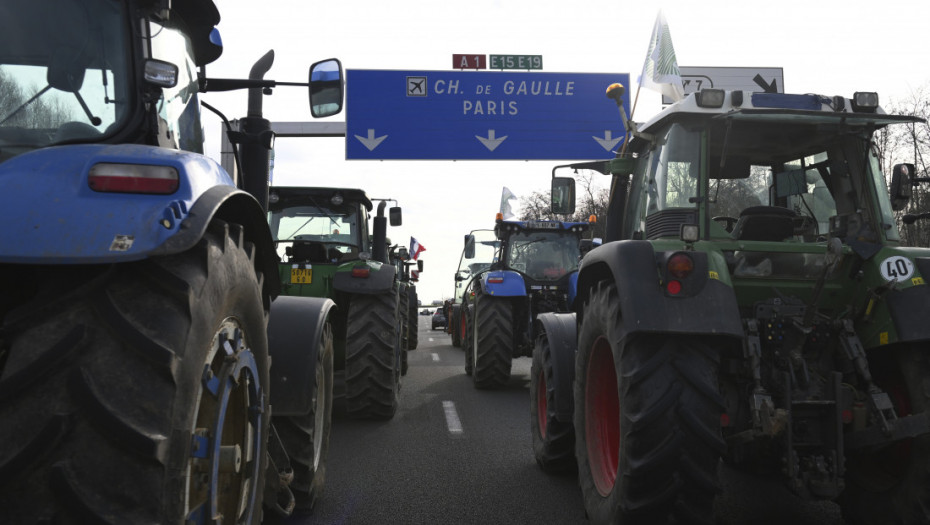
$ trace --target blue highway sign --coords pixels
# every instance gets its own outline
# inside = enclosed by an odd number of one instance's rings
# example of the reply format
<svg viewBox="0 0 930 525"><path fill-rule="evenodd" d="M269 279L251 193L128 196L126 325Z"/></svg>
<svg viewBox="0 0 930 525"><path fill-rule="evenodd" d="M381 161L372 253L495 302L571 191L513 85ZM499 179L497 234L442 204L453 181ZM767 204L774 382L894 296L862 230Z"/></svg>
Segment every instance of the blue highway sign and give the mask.
<svg viewBox="0 0 930 525"><path fill-rule="evenodd" d="M612 158L622 143L624 134L620 114L614 101L605 96L609 84L620 82L627 88L623 101L626 114L630 113L629 74L468 71L418 71L349 69L346 74L346 158L352 160L595 160Z"/></svg>

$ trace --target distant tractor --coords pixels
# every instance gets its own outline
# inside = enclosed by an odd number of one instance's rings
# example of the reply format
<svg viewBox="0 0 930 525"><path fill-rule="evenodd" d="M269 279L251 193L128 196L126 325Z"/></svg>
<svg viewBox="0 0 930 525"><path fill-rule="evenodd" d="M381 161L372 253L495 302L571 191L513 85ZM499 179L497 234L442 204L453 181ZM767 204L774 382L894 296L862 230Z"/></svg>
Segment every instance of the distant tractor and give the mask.
<svg viewBox="0 0 930 525"><path fill-rule="evenodd" d="M496 241L493 245L495 250L489 266L476 267L462 297L465 326L463 341L466 357L465 373L471 375L476 388L501 388L509 382L513 357L532 356L535 338L535 318L543 312L568 312L575 295L582 236L591 229L588 222L530 221L502 220L499 215L493 231ZM463 260L474 260L477 239L472 235L466 238Z"/></svg>
<svg viewBox="0 0 930 525"><path fill-rule="evenodd" d="M443 303L444 315L446 319L446 332L450 334L453 347L461 347L464 333L466 329L465 312L462 308L464 294L471 279L480 274L490 266L494 260L499 242L493 230L489 229L473 230L465 236L465 248L462 253L457 271L454 276L455 290L452 298Z"/></svg>
<svg viewBox="0 0 930 525"><path fill-rule="evenodd" d="M282 296L330 298L337 304L332 314L335 371L344 374L347 412L353 418L391 419L398 407L404 350L402 340L406 319L406 287L399 281L395 266L389 262L386 241L385 200L379 204L370 235L368 223L373 204L364 191L357 189L309 187L272 187L269 199L269 223L280 260L279 275ZM401 209L393 206L390 211L391 226L401 225Z"/></svg>
<svg viewBox="0 0 930 525"><path fill-rule="evenodd" d="M391 248L390 259L396 270L396 274L407 295L401 298L405 305L405 317L406 323L402 338L403 348L407 351L416 349L418 345L418 312L419 300L416 288L416 284L424 267L423 259L411 260L407 247L396 245Z"/></svg>

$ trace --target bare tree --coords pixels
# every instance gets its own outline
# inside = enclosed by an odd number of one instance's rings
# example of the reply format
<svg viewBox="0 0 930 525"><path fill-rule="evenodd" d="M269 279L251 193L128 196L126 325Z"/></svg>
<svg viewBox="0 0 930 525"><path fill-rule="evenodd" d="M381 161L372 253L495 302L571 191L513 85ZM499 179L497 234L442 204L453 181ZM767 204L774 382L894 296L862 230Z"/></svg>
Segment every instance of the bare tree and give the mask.
<svg viewBox="0 0 930 525"><path fill-rule="evenodd" d="M879 150L883 171L889 184L893 165L899 163L915 163L916 172L913 176L924 178L930 177L928 166L930 159L930 124L926 122L887 126L876 136L876 145ZM905 99L892 101L886 108L889 113L913 115L930 120L930 83L917 90ZM909 225L901 223L900 229L903 243L912 246L930 246L930 220L921 220ZM930 211L930 185L921 184L913 188L912 197L906 208L896 213L899 221L903 215Z"/></svg>
<svg viewBox="0 0 930 525"><path fill-rule="evenodd" d="M4 125L9 126L18 126L31 129L55 129L65 122L74 120L70 108L56 96L50 96L47 92L45 98L40 97L26 104L29 99L40 90L34 86L27 89L20 85L12 75L0 68L0 121L7 119Z"/></svg>
<svg viewBox="0 0 930 525"><path fill-rule="evenodd" d="M606 231L606 217L609 198L609 189L598 187L595 181L595 176L601 176L592 172L580 172L577 178L580 189L576 206L575 213L569 216L552 214L550 206L550 198L548 190L534 192L528 196L520 198L521 210L519 220L558 220L568 222L587 222L590 216L594 215L597 221L592 227L592 237L603 238Z"/></svg>

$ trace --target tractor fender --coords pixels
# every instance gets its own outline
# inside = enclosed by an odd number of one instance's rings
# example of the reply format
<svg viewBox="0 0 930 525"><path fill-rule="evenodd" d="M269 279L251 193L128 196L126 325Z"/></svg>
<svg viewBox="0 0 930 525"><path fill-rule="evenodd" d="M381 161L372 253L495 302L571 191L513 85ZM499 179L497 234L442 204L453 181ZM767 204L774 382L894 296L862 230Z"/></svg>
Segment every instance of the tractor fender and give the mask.
<svg viewBox="0 0 930 525"><path fill-rule="evenodd" d="M235 185L219 164L199 154L142 145L85 144L49 147L16 156L0 165L0 205L7 217L17 217L2 230L3 262L31 264L103 264L144 259L170 238L179 234L196 201L211 187L224 186L235 190ZM156 166L166 173L177 173L177 188L169 194L94 191L92 168L102 164L118 166Z"/></svg>
<svg viewBox="0 0 930 525"><path fill-rule="evenodd" d="M255 265L264 273L263 288L264 295L270 300L280 294L280 283L277 277L279 259L276 253L273 240L264 215L258 202L252 195L230 186L221 185L208 188L193 205L188 215L182 223L177 234L169 238L150 253L151 257L183 252L192 247L201 239L210 223L214 218L244 226L245 240L254 244L257 250Z"/></svg>
<svg viewBox="0 0 930 525"><path fill-rule="evenodd" d="M244 226L245 238L259 249L255 265L269 277L264 280L266 296L273 297L277 292L277 259L264 213L254 197L236 188L232 180L218 163L200 154L137 144L85 144L49 147L17 156L0 165L0 206L8 217L18 218L0 231L0 245L5 246L0 262L27 264L105 264L134 261L186 251L199 242L213 217ZM99 164L164 166L178 174L178 187L172 194L113 193L96 191L90 186L91 169ZM35 203L50 203L38 208Z"/></svg>
<svg viewBox="0 0 930 525"><path fill-rule="evenodd" d="M575 271L570 274L568 284L567 303L570 309L574 302L575 298L577 297L578 287L578 273L579 272Z"/></svg>
<svg viewBox="0 0 930 525"><path fill-rule="evenodd" d="M507 270L494 270L483 273L480 277L480 282L481 292L485 294L497 297L524 297L527 295L525 282L521 274L515 271ZM494 282L501 279L501 282Z"/></svg>
<svg viewBox="0 0 930 525"><path fill-rule="evenodd" d="M534 324L537 338L546 337L548 341L551 356L556 416L561 421L573 421L574 400L573 395L573 385L575 369L575 358L577 343L577 336L576 313L557 313L547 312L538 315Z"/></svg>
<svg viewBox="0 0 930 525"><path fill-rule="evenodd" d="M923 280L930 278L930 258L924 257L914 257L917 269L921 277L920 284L903 289L893 289L884 296L899 341L925 341L930 340L930 323L926 323L926 312L927 306L930 302L930 287Z"/></svg>
<svg viewBox="0 0 930 525"><path fill-rule="evenodd" d="M702 281L696 292L679 296L668 294L660 282L660 270L658 261L665 253L657 253L649 241L625 240L605 244L589 252L583 260L578 279L578 293L575 310L583 316L583 305L592 289L601 281L613 282L617 289L620 302L622 338L637 332L674 333L686 335L719 335L740 337L744 334L734 290L718 278L708 278L707 257L696 257L694 273ZM700 255L704 252L693 252Z"/></svg>
<svg viewBox="0 0 930 525"><path fill-rule="evenodd" d="M275 416L302 416L310 413L313 407L312 393L316 391L316 365L320 339L331 311L335 306L334 302L327 298L288 296L280 296L272 302L268 328L269 355L273 358L270 373L271 403Z"/></svg>
<svg viewBox="0 0 930 525"><path fill-rule="evenodd" d="M392 265L369 260L365 262L369 268L369 274L367 278L362 278L352 277L351 271L340 271L334 274L333 281L333 287L336 291L354 294L377 294L391 292L394 286L395 274L396 268Z"/></svg>

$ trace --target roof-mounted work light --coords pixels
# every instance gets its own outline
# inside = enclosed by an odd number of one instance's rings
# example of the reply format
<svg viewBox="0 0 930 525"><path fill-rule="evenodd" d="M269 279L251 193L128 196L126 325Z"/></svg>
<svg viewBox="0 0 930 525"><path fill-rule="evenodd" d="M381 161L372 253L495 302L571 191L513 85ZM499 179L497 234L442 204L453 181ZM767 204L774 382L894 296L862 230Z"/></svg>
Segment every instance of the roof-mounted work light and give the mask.
<svg viewBox="0 0 930 525"><path fill-rule="evenodd" d="M696 102L699 107L708 108L721 108L724 102L726 91L719 89L704 89L695 93Z"/></svg>

